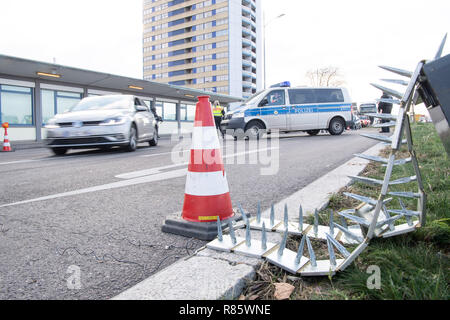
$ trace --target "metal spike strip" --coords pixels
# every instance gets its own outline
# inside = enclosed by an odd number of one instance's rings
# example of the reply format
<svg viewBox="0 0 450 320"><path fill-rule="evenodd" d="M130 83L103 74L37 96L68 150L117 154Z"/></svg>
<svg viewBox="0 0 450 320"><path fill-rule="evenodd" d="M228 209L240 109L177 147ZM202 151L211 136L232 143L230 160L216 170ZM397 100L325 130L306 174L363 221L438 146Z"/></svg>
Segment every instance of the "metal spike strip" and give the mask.
<svg viewBox="0 0 450 320"><path fill-rule="evenodd" d="M409 84L409 82L404 80L392 79L380 79L381 81L397 84L405 86L408 86Z"/></svg>
<svg viewBox="0 0 450 320"><path fill-rule="evenodd" d="M365 134L360 134L360 136L361 136L378 141L385 142L390 144L393 142L393 138L388 136L381 135L375 134L367 134L363 133ZM401 144L406 144L407 142L406 140L402 140Z"/></svg>
<svg viewBox="0 0 450 320"><path fill-rule="evenodd" d="M296 258L295 263L298 264L300 263L302 256L303 258L303 253L306 239L306 235L303 235L299 246Z"/></svg>
<svg viewBox="0 0 450 320"><path fill-rule="evenodd" d="M336 247L341 254L346 258L347 258L351 255L346 248L342 245L329 234L327 232L326 237L327 235L327 240L335 247Z"/></svg>
<svg viewBox="0 0 450 320"><path fill-rule="evenodd" d="M277 252L279 258L281 258L283 255L284 249L285 251L287 241L288 231L286 230L283 237L282 241L278 250L278 254Z"/></svg>
<svg viewBox="0 0 450 320"><path fill-rule="evenodd" d="M352 233L349 229L344 227L339 224L335 223L336 227L341 231L347 236L351 239L352 239L360 243L364 241L365 240L361 237Z"/></svg>
<svg viewBox="0 0 450 320"><path fill-rule="evenodd" d="M393 89L382 86L377 84L371 83L372 86L380 90L393 96L397 98L402 99L403 95L403 94Z"/></svg>
<svg viewBox="0 0 450 320"><path fill-rule="evenodd" d="M219 215L218 217L217 215L217 224L218 238L219 242L223 242L223 238L222 225L220 219Z"/></svg>
<svg viewBox="0 0 450 320"><path fill-rule="evenodd" d="M388 71L401 75L407 77L411 78L413 74L413 72L396 68L391 67L387 66L380 66L378 67Z"/></svg>
<svg viewBox="0 0 450 320"><path fill-rule="evenodd" d="M316 257L310 241L308 236L306 235L305 234L308 250L310 258L311 265L314 267L317 267Z"/></svg>

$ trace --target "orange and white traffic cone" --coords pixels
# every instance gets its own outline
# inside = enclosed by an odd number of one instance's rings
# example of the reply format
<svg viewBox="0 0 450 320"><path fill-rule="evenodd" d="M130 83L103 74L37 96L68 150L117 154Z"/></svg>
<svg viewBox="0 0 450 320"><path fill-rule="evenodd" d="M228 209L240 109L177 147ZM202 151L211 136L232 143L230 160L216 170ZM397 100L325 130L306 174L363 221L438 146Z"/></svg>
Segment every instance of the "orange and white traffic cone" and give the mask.
<svg viewBox="0 0 450 320"><path fill-rule="evenodd" d="M4 152L11 152L12 150L9 140L8 135L7 129L9 128L9 123L7 122L5 123L3 123L2 126L5 130L4 137L3 149L1 150Z"/></svg>
<svg viewBox="0 0 450 320"><path fill-rule="evenodd" d="M233 211L228 184L224 168L219 141L210 103L209 96L201 96L196 107L196 114L192 139L193 139L186 183L184 204L182 214L182 218L187 221L196 222L216 222L218 216L221 221L233 217Z"/></svg>
<svg viewBox="0 0 450 320"><path fill-rule="evenodd" d="M223 221L234 217L228 184L224 169L223 161L220 149L220 145L210 102L208 96L200 96L197 105L192 140L192 144L185 189L185 198L181 216L168 217L162 227L163 232L175 234L207 241L214 239L217 235L217 220Z"/></svg>

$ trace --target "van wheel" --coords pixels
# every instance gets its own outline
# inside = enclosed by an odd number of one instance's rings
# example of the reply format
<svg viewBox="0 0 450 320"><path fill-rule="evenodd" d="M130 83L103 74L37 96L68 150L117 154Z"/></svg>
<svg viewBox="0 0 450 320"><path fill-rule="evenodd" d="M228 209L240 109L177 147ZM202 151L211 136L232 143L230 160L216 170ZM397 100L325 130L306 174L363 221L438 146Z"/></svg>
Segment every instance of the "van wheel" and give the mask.
<svg viewBox="0 0 450 320"><path fill-rule="evenodd" d="M333 118L330 123L329 130L329 131L331 135L340 135L344 132L345 128L345 124L343 120L340 118Z"/></svg>
<svg viewBox="0 0 450 320"><path fill-rule="evenodd" d="M312 136L315 136L319 134L320 130L308 130L307 133Z"/></svg>
<svg viewBox="0 0 450 320"><path fill-rule="evenodd" d="M51 149L54 154L58 156L61 156L67 153L68 149L66 148L53 148Z"/></svg>
<svg viewBox="0 0 450 320"><path fill-rule="evenodd" d="M253 121L247 126L245 134L250 138L248 139L257 139L261 138L263 134L263 130L265 129L263 124L257 121Z"/></svg>

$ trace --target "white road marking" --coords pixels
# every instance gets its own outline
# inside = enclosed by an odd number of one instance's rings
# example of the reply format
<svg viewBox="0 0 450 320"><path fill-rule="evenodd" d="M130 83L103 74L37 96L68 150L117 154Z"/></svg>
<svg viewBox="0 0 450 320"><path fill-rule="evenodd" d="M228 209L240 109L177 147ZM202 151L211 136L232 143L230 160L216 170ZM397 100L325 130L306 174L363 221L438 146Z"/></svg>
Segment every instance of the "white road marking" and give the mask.
<svg viewBox="0 0 450 320"><path fill-rule="evenodd" d="M27 163L40 161L42 160L17 160L19 161L4 162L0 163L0 165L4 165L15 164Z"/></svg>
<svg viewBox="0 0 450 320"><path fill-rule="evenodd" d="M185 166L189 163L181 163L172 165L127 173L116 176L126 180L111 183L62 193L42 197L8 204L0 205L0 208L9 207L24 204L41 201L71 196L100 191L130 186L140 184L165 180L172 179L184 176L187 174L187 168L180 169L166 172L159 172L162 170L181 166ZM274 148L259 149L245 152L238 153L226 156L224 158L232 157L244 154L248 154L270 150L279 149L278 147Z"/></svg>

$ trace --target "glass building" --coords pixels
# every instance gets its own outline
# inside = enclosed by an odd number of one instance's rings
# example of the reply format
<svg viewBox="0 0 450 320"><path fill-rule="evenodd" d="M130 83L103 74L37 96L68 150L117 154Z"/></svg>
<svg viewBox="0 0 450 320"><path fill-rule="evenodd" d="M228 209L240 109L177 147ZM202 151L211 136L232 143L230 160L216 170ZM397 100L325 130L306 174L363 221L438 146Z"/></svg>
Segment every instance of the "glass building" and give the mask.
<svg viewBox="0 0 450 320"><path fill-rule="evenodd" d="M143 19L144 28L143 39L144 79L212 92L247 98L262 89L262 66L261 11L260 0L144 0Z"/></svg>

